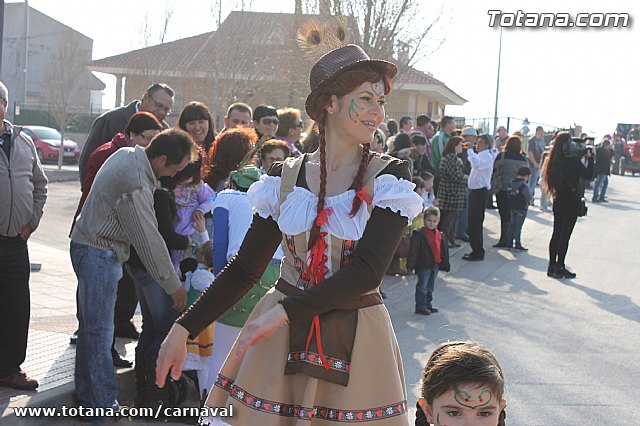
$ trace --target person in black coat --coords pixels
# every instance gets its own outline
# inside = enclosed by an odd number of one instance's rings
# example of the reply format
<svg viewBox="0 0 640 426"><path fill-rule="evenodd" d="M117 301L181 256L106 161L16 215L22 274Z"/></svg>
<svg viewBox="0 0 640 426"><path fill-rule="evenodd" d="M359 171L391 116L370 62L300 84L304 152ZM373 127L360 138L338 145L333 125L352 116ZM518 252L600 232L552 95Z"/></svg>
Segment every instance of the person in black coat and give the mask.
<svg viewBox="0 0 640 426"><path fill-rule="evenodd" d="M169 129L169 125L164 121L173 106L175 93L171 87L165 84L159 83L155 83L148 87L141 100L135 100L128 104L111 110L104 113L94 120L91 127L86 141L83 146L79 161L79 165L80 183L83 184L85 176L87 162L90 156L96 148L112 140L115 135L123 132L131 116L137 112L144 111L148 112L157 117L165 129Z"/></svg>
<svg viewBox="0 0 640 426"><path fill-rule="evenodd" d="M556 278L575 278L576 274L568 270L565 265L565 260L571 235L579 214L584 215L581 209L583 195L583 190L579 179L590 179L593 175L594 165L592 153L588 149L584 155L587 159L587 168L583 165L578 153L572 147L571 135L566 132L559 132L556 136L548 159L545 163L543 174L543 180L548 193L553 197L553 208L554 220L553 233L549 245L549 262L547 275Z"/></svg>
<svg viewBox="0 0 640 426"><path fill-rule="evenodd" d="M432 305L435 280L439 270L450 271L449 254L449 248L446 236L437 229L440 218L440 213L438 207L427 207L424 213L425 226L413 232L411 236L409 256L407 262L407 270L415 270L417 277L415 296L415 314L426 315L438 312Z"/></svg>
<svg viewBox="0 0 640 426"><path fill-rule="evenodd" d="M601 147L596 150L595 173L596 177L593 190L592 202L607 202L605 196L608 185L608 178L611 172L611 167L613 155L613 151L611 146L611 142L606 138L602 143Z"/></svg>

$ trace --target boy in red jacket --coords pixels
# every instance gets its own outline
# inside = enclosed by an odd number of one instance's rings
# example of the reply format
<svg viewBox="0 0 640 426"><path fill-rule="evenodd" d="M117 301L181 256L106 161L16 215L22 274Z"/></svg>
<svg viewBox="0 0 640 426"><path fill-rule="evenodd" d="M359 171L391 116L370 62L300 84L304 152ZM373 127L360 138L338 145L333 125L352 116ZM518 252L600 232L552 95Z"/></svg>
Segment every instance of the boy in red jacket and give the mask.
<svg viewBox="0 0 640 426"><path fill-rule="evenodd" d="M434 286L437 275L440 270L448 272L450 270L448 240L437 228L440 218L440 210L436 207L432 206L423 211L425 227L413 232L411 238L409 255L407 265L407 270L415 270L417 277L415 296L415 314L427 315L438 312L432 305Z"/></svg>

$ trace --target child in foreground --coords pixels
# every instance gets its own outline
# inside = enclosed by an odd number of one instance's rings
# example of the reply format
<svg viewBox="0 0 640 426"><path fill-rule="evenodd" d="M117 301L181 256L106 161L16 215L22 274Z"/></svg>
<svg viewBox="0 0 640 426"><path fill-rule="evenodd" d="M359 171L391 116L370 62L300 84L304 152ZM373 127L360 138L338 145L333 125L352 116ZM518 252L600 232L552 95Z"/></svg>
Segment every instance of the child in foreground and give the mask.
<svg viewBox="0 0 640 426"><path fill-rule="evenodd" d="M495 357L484 347L476 343L459 341L442 344L434 350L424 368L421 384L421 397L417 404L415 426L440 426L468 425L473 426L506 426L505 422L504 377L501 367Z"/></svg>
<svg viewBox="0 0 640 426"><path fill-rule="evenodd" d="M218 372L212 366L213 362L212 351L215 325L212 323L192 341L190 338L187 342L187 356L183 368L185 370L195 370L198 378L199 390L199 394L203 401L209 392ZM184 285L188 295L187 308L195 302L202 292L204 292L214 280L214 274L209 270L213 267L212 248L212 242L209 240L200 246L196 253L197 264L190 270L185 272L185 283ZM188 260L193 260L188 258L182 261L183 270L187 268L185 265Z"/></svg>
<svg viewBox="0 0 640 426"><path fill-rule="evenodd" d="M432 304L435 281L440 270L450 271L449 254L449 246L446 236L437 229L440 218L440 212L438 208L433 206L425 209L423 216L425 226L412 232L407 267L409 271L415 270L417 277L415 296L415 313L423 315L439 312Z"/></svg>

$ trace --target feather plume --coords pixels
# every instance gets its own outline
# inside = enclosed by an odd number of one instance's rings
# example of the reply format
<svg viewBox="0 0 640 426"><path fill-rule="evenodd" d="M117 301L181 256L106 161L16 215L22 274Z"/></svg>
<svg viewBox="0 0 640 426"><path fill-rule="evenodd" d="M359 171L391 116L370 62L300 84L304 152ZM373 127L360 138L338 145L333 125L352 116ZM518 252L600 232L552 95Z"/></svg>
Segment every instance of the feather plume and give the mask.
<svg viewBox="0 0 640 426"><path fill-rule="evenodd" d="M306 58L315 62L322 56L330 51L343 46L349 43L350 35L349 28L345 19L340 17L334 17L321 21L314 19L307 21L298 29L297 36L297 42L299 46L303 51Z"/></svg>

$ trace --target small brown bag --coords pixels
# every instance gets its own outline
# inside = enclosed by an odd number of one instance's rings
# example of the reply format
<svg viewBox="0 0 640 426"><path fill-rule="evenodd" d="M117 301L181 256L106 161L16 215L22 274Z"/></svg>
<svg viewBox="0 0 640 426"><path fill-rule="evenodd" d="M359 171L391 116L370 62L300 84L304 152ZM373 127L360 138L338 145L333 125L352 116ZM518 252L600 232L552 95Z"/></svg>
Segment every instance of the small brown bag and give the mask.
<svg viewBox="0 0 640 426"><path fill-rule="evenodd" d="M396 250L395 257L398 258L405 258L409 256L411 235L407 233L403 234L398 246Z"/></svg>

